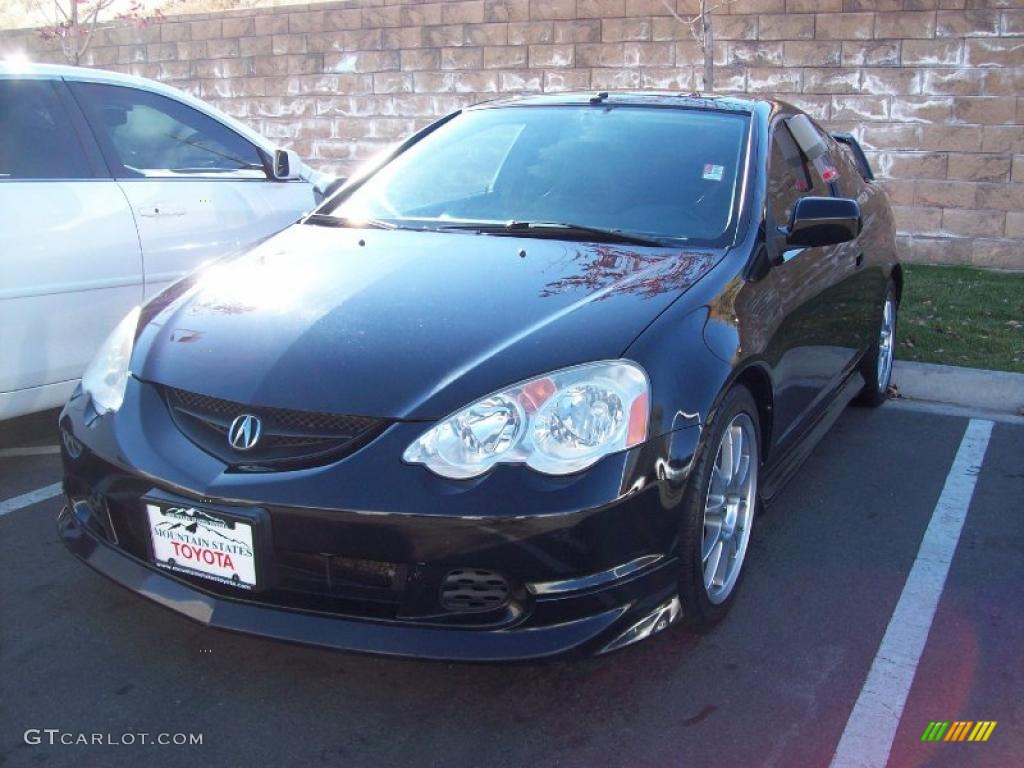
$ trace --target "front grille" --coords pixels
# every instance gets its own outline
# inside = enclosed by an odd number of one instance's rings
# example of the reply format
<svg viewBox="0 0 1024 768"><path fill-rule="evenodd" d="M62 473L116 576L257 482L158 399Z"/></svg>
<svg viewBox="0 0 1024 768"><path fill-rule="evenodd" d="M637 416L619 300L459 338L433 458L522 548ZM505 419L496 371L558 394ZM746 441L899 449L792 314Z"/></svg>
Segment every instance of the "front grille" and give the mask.
<svg viewBox="0 0 1024 768"><path fill-rule="evenodd" d="M235 469L253 471L265 471L315 465L336 459L364 444L382 431L389 422L378 418L249 405L176 388L163 387L164 395L173 419L184 434L202 449ZM234 419L243 414L250 414L262 420L262 430L257 444L248 451L235 450L228 441L228 430Z"/></svg>
<svg viewBox="0 0 1024 768"><path fill-rule="evenodd" d="M441 588L441 604L447 610L461 612L484 611L500 608L509 601L509 587L505 578L499 574L485 570L470 568L461 568L449 572L444 578Z"/></svg>
<svg viewBox="0 0 1024 768"><path fill-rule="evenodd" d="M396 618L404 594L407 581L408 566L401 564L348 558L328 553L306 553L294 551L276 551L276 558L279 589L292 596L293 601L304 596L308 604L313 605L317 600L326 601L319 608L379 618ZM331 601L345 601L346 605L331 606Z"/></svg>
<svg viewBox="0 0 1024 768"><path fill-rule="evenodd" d="M355 588L374 590L400 591L404 589L407 567L400 564L349 558L327 553L306 553L291 551L277 551L277 562L283 583L316 585L316 591L330 592Z"/></svg>
<svg viewBox="0 0 1024 768"><path fill-rule="evenodd" d="M276 577L270 585L255 592L243 592L234 587L195 575L175 573L173 578L185 581L199 590L232 599L292 609L307 610L343 616L375 619L398 620L404 593L406 567L398 565L393 584L386 586L371 586L337 578L337 569L327 562L331 557L293 552L276 552L275 561ZM328 576L329 569L335 572Z"/></svg>

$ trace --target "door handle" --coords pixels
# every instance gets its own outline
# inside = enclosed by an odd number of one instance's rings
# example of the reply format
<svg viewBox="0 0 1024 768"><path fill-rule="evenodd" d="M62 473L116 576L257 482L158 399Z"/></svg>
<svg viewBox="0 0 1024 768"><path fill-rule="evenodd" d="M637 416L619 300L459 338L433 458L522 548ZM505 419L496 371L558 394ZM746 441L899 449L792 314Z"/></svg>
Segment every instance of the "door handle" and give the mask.
<svg viewBox="0 0 1024 768"><path fill-rule="evenodd" d="M138 211L139 215L145 217L178 216L183 216L186 212L185 208L169 204L153 204L155 205L139 207Z"/></svg>
<svg viewBox="0 0 1024 768"><path fill-rule="evenodd" d="M864 258L864 252L859 252L856 257L855 262L856 266L859 267L863 266Z"/></svg>

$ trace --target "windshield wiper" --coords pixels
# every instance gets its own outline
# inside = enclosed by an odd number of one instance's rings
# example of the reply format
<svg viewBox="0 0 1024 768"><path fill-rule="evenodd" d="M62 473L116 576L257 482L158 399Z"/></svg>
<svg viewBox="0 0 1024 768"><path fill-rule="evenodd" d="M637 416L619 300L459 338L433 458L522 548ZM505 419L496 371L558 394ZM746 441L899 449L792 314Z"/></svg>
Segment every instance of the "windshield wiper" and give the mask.
<svg viewBox="0 0 1024 768"><path fill-rule="evenodd" d="M617 243L647 246L665 246L663 241L655 238L614 229L607 229L578 224L547 221L519 221L513 220L505 222L457 222L441 224L435 228L442 230L474 231L483 234L493 235L545 237L556 239L579 240L592 240L596 242Z"/></svg>
<svg viewBox="0 0 1024 768"><path fill-rule="evenodd" d="M310 224L342 228L361 228L393 230L399 228L394 223L378 219L354 219L326 214L313 213L308 216L305 222Z"/></svg>

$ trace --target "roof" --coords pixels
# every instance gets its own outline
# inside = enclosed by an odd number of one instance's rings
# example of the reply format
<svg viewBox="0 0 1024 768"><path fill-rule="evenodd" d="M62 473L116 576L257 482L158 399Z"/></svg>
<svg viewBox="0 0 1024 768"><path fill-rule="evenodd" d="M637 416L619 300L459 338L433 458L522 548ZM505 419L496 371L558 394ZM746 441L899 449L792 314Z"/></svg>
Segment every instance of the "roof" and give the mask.
<svg viewBox="0 0 1024 768"><path fill-rule="evenodd" d="M107 83L127 85L153 91L171 91L177 95L181 91L144 78L107 70L65 65L25 62L15 59L0 59L0 77L22 77L48 79L59 79Z"/></svg>
<svg viewBox="0 0 1024 768"><path fill-rule="evenodd" d="M751 113L761 103L773 103L770 99L741 98L666 91L592 91L539 94L497 99L478 105L482 108L513 106L558 106L597 104L634 106L669 106Z"/></svg>
<svg viewBox="0 0 1024 768"><path fill-rule="evenodd" d="M33 63L0 59L0 79L20 78L41 79L61 79L69 81L91 82L132 87L162 95L184 103L226 124L271 154L276 148L276 144L244 124L215 108L211 105L181 90L153 80L107 70L63 65Z"/></svg>

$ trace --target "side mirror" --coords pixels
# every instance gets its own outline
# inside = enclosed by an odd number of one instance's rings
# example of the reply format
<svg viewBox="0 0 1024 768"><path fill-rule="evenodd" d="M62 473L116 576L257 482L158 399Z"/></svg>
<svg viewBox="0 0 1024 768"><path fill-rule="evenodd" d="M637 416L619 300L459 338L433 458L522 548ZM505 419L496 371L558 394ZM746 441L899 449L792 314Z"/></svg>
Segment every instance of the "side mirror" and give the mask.
<svg viewBox="0 0 1024 768"><path fill-rule="evenodd" d="M273 179L281 181L292 180L300 178L299 172L302 162L298 154L292 150L282 149L278 149L274 151L273 162Z"/></svg>
<svg viewBox="0 0 1024 768"><path fill-rule="evenodd" d="M787 246L798 247L817 247L838 244L852 240L859 236L862 228L861 210L857 201L852 199L825 197L805 197L798 200L794 208L789 225L784 231Z"/></svg>

